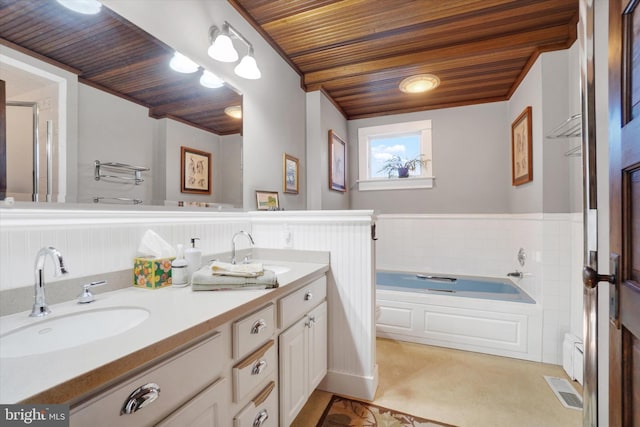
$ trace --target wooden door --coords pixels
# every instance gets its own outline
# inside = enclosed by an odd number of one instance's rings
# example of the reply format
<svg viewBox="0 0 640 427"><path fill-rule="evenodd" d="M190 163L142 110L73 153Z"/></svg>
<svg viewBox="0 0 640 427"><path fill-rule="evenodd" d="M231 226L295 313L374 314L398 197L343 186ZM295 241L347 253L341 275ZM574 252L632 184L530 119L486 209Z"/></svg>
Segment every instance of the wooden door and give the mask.
<svg viewBox="0 0 640 427"><path fill-rule="evenodd" d="M640 5L640 0L611 0L609 12L609 134L610 170L610 252L620 255L619 278L616 285L610 287L611 312L609 325L610 353L610 399L609 426L640 426Z"/></svg>

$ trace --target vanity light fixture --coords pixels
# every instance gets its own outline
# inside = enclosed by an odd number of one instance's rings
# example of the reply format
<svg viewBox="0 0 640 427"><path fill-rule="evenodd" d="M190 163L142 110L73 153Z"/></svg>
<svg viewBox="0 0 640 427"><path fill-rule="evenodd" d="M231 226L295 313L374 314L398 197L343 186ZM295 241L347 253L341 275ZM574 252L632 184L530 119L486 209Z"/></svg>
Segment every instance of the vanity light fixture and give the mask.
<svg viewBox="0 0 640 427"><path fill-rule="evenodd" d="M429 91L434 89L438 87L440 83L440 79L436 76L432 74L421 74L417 75L411 76L402 80L399 87L402 92L409 93L421 93Z"/></svg>
<svg viewBox="0 0 640 427"><path fill-rule="evenodd" d="M175 53L169 64L172 69L178 72L183 73L193 73L199 70L199 65L184 55L179 53L180 52L175 52Z"/></svg>
<svg viewBox="0 0 640 427"><path fill-rule="evenodd" d="M57 0L59 4L71 10L82 14L91 15L99 13L101 9L102 5L99 1L95 0Z"/></svg>
<svg viewBox="0 0 640 427"><path fill-rule="evenodd" d="M221 30L216 26L211 26L209 30L209 39L211 44L208 50L208 55L212 58L224 62L234 62L238 60L239 56L233 45L232 37L241 41L248 47L248 53L241 60L234 69L237 76L248 79L257 79L261 78L261 73L254 57L254 52L252 44L225 20Z"/></svg>
<svg viewBox="0 0 640 427"><path fill-rule="evenodd" d="M220 32L216 26L212 26L209 31L209 36L211 44L207 52L210 57L221 62L234 62L238 60L239 56L233 45L230 35L229 24L225 21Z"/></svg>
<svg viewBox="0 0 640 427"><path fill-rule="evenodd" d="M247 55L243 57L239 64L234 68L234 72L239 76L248 79L261 79L261 73L253 56L253 47L250 47Z"/></svg>
<svg viewBox="0 0 640 427"><path fill-rule="evenodd" d="M224 81L217 76L213 73L207 70L204 70L200 78L200 84L205 87L210 88L218 88L223 86Z"/></svg>
<svg viewBox="0 0 640 427"><path fill-rule="evenodd" d="M225 108L224 113L233 118L240 119L242 118L242 109L240 105L236 105L234 106L230 106Z"/></svg>

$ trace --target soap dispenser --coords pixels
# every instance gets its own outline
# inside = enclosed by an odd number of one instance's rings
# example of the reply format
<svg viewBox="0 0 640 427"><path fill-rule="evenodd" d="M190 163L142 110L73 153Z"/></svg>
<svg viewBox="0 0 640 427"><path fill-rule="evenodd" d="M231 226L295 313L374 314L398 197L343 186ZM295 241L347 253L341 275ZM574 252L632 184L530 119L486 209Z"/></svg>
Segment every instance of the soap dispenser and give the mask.
<svg viewBox="0 0 640 427"><path fill-rule="evenodd" d="M201 239L197 238L191 238L191 247L188 247L185 251L185 257L188 264L188 280L190 281L193 274L201 268L202 256L201 250L195 247L196 241Z"/></svg>
<svg viewBox="0 0 640 427"><path fill-rule="evenodd" d="M177 256L172 262L172 286L177 287L183 287L189 285L188 267L188 263L184 256L183 244L177 244Z"/></svg>

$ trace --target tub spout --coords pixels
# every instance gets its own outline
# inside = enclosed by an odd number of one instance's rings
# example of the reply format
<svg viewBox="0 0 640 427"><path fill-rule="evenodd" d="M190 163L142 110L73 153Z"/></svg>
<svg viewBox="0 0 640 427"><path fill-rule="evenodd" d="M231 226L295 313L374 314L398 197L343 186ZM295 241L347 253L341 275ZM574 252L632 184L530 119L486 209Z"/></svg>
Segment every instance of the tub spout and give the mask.
<svg viewBox="0 0 640 427"><path fill-rule="evenodd" d="M511 272L507 273L508 278L509 277L513 277L515 278L522 279L524 276L524 272L523 272L516 270L515 272Z"/></svg>

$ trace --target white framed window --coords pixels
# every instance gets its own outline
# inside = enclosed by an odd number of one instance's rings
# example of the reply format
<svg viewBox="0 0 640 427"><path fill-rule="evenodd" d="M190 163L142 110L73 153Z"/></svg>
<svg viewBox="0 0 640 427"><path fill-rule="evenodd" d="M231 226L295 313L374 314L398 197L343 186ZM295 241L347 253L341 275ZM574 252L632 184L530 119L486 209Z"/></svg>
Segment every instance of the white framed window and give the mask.
<svg viewBox="0 0 640 427"><path fill-rule="evenodd" d="M358 187L359 191L402 189L432 188L434 179L433 172L431 120L418 121L358 128L359 174ZM425 166L418 165L414 171L410 171L408 178L400 178L394 173L390 176L388 172L383 170L386 161L395 155L403 161L419 158L427 161Z"/></svg>

